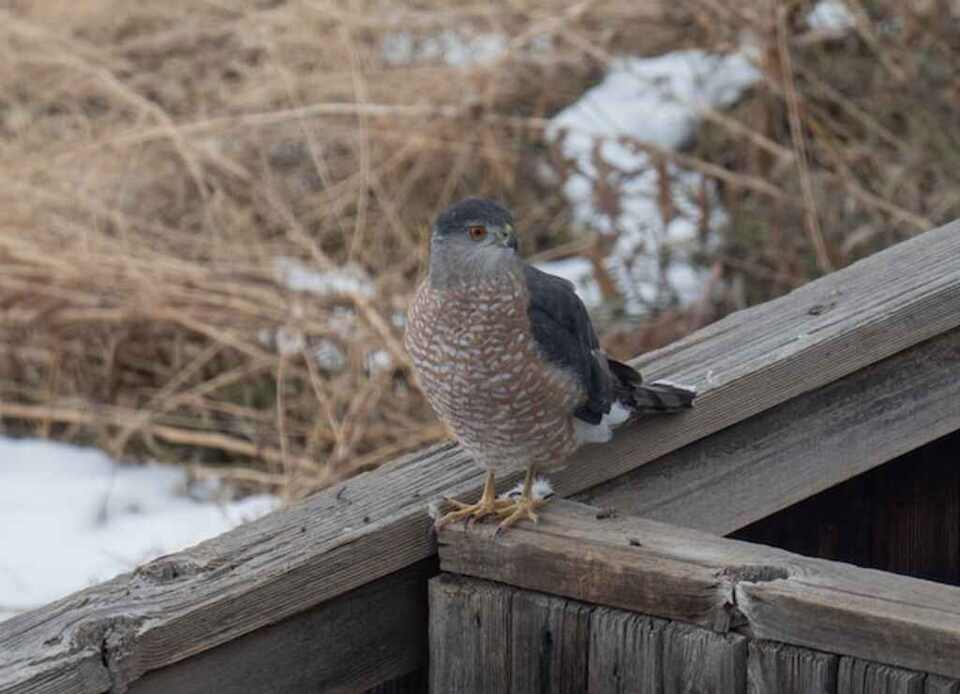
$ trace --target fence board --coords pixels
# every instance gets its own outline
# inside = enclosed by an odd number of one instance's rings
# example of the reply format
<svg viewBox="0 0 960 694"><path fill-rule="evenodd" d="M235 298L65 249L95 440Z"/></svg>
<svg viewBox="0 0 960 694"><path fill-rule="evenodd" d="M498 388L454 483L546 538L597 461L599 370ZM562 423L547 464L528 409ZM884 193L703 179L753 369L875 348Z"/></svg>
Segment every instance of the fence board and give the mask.
<svg viewBox="0 0 960 694"><path fill-rule="evenodd" d="M590 620L589 651L589 685L585 692L608 694L630 694L636 692L662 694L664 672L663 661L665 621L629 612L601 607L594 610Z"/></svg>
<svg viewBox="0 0 960 694"><path fill-rule="evenodd" d="M960 681L946 678L935 675L928 675L925 684L925 694L960 694Z"/></svg>
<svg viewBox="0 0 960 694"><path fill-rule="evenodd" d="M683 624L671 623L663 631L663 692L682 694L726 694L746 691L747 640L741 636L732 634L720 634Z"/></svg>
<svg viewBox="0 0 960 694"><path fill-rule="evenodd" d="M442 575L431 580L429 589L431 618L429 627L430 661L430 692L475 692L479 694L502 694L510 691L511 654L509 641L511 632L511 602L514 591L508 587L492 583L463 580L457 577Z"/></svg>
<svg viewBox="0 0 960 694"><path fill-rule="evenodd" d="M591 625L591 608L581 603L539 593L517 591L512 597L511 656L511 691L515 694L525 694L529 692L549 692L553 694L582 694L587 688L588 643Z"/></svg>
<svg viewBox="0 0 960 694"><path fill-rule="evenodd" d="M799 648L778 643L762 641L751 641L748 645L748 694L836 694L839 657L831 654Z"/></svg>
<svg viewBox="0 0 960 694"><path fill-rule="evenodd" d="M923 694L925 677L923 673L914 672L876 663L845 657L840 660L838 674L838 694Z"/></svg>
<svg viewBox="0 0 960 694"><path fill-rule="evenodd" d="M609 516L598 509L559 499L546 507L539 526L520 525L498 538L490 526L448 527L441 534L441 569L585 601L696 624L720 631L736 629L756 638L772 640L953 677L960 676L960 588L819 559L805 557L769 547L720 538L695 531L633 517Z"/></svg>

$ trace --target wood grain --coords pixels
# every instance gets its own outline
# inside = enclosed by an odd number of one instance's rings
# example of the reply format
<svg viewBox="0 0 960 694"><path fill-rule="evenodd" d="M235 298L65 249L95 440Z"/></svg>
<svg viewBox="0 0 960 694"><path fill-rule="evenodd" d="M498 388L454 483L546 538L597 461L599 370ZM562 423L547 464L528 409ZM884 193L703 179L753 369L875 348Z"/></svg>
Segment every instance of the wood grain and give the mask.
<svg viewBox="0 0 960 694"><path fill-rule="evenodd" d="M923 694L925 677L923 673L913 672L853 658L842 658L839 665L837 694Z"/></svg>
<svg viewBox="0 0 960 694"><path fill-rule="evenodd" d="M427 658L427 581L436 572L435 561L426 560L354 590L344 595L188 659L151 672L131 684L130 694L206 694L213 692L220 694L279 694L285 692L355 692L388 680L397 672L412 671ZM358 658L357 653L370 656Z"/></svg>
<svg viewBox="0 0 960 694"><path fill-rule="evenodd" d="M663 662L663 634L668 622L625 611L600 607L593 610L590 621L589 646L589 677L588 686L584 691L597 694L629 694L636 692L662 694L664 673Z"/></svg>
<svg viewBox="0 0 960 694"><path fill-rule="evenodd" d="M497 538L490 527L463 528L451 526L441 533L440 557L442 570L503 582L510 585L707 627L720 631L736 630L755 638L771 640L952 677L960 675L960 588L798 555L773 548L721 538L644 519L614 515L570 501L556 500L546 508L537 527L524 524Z"/></svg>
<svg viewBox="0 0 960 694"><path fill-rule="evenodd" d="M511 602L515 591L507 586L484 582L468 581L456 576L440 575L430 581L429 594L431 619L429 628L430 660L430 692L475 692L479 694L502 694L511 690Z"/></svg>
<svg viewBox="0 0 960 694"><path fill-rule="evenodd" d="M592 606L536 592L516 590L504 584L444 574L431 581L431 691L454 692L572 693L591 692L606 694L710 692L744 692L746 679L746 639L738 635L717 633L620 610ZM505 623L510 625L506 631L497 632Z"/></svg>
<svg viewBox="0 0 960 694"><path fill-rule="evenodd" d="M456 446L441 445L340 484L290 508L95 587L0 624L0 692L100 692L108 682L119 691L148 672L186 659L303 611L431 556L435 551L424 506L427 500L443 494L475 496L481 484L480 472ZM694 411L673 417L653 419L626 428L608 445L585 448L554 480L561 496L583 491L679 448L960 325L960 225L953 224L925 234L812 283L768 304L741 311L637 362L649 378L668 377L698 385L702 394Z"/></svg>
<svg viewBox="0 0 960 694"><path fill-rule="evenodd" d="M960 693L960 681L955 680L934 675L928 675L925 684L925 694L956 694Z"/></svg>
<svg viewBox="0 0 960 694"><path fill-rule="evenodd" d="M835 655L809 650L772 642L754 640L748 643L748 694L835 694L837 689L837 680L839 657Z"/></svg>
<svg viewBox="0 0 960 694"><path fill-rule="evenodd" d="M511 656L511 693L524 694L531 692L548 692L552 694L581 694L587 690L588 641L591 630L591 607L585 604L539 593L516 591L512 597Z"/></svg>
<svg viewBox="0 0 960 694"><path fill-rule="evenodd" d="M747 640L741 636L732 634L719 634L684 624L672 623L665 628L663 636L663 692L682 694L724 694L746 691Z"/></svg>
<svg viewBox="0 0 960 694"><path fill-rule="evenodd" d="M955 329L820 388L800 396L734 426L700 440L574 497L579 501L661 521L725 535L915 449L960 428L960 379L956 378L960 355L960 330ZM912 541L899 544L907 552L916 548Z"/></svg>

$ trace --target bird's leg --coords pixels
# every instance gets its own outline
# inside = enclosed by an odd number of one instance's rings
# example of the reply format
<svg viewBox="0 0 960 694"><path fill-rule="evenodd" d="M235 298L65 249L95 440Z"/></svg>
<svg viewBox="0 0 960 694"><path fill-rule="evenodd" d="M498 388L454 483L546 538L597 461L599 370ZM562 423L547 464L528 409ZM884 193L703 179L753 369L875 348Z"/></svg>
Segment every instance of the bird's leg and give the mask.
<svg viewBox="0 0 960 694"><path fill-rule="evenodd" d="M496 499L495 478L494 472L491 468L487 473L482 495L476 504L469 504L450 498L444 498L447 502L455 506L456 510L443 515L435 523L435 528L438 530L451 523L462 519L477 520L487 516L496 514L498 510L510 504L507 500Z"/></svg>
<svg viewBox="0 0 960 694"><path fill-rule="evenodd" d="M509 506L497 509L496 514L503 518L496 532L498 535L520 520L527 519L538 523L538 517L534 510L547 503L545 499L537 499L533 497L532 490L535 473L535 465L530 465L527 470L521 494L518 500L512 502Z"/></svg>

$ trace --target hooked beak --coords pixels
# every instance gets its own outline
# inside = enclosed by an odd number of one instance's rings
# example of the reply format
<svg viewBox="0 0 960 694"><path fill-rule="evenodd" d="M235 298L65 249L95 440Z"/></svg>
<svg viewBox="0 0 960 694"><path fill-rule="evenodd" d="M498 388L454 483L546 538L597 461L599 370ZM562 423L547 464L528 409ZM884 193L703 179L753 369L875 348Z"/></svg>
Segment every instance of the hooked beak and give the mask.
<svg viewBox="0 0 960 694"><path fill-rule="evenodd" d="M510 224L505 225L505 226L497 228L496 233L499 242L505 247L510 248L515 251L518 249L518 241L513 228Z"/></svg>

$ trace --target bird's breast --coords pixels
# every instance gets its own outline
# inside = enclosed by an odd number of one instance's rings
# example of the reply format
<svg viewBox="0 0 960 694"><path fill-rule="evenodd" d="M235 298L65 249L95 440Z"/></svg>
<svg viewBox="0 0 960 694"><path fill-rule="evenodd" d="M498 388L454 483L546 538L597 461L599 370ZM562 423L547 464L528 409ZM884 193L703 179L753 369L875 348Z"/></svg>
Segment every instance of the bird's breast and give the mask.
<svg viewBox="0 0 960 694"><path fill-rule="evenodd" d="M411 308L405 341L422 388L437 415L448 425L467 448L493 466L513 461L520 465L563 460L576 446L571 416L583 395L573 375L547 364L539 354L527 316L527 296L524 287L502 285L474 286L469 291L435 290L426 285L420 289Z"/></svg>

